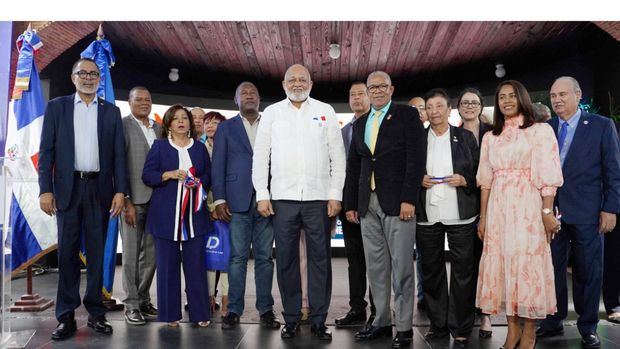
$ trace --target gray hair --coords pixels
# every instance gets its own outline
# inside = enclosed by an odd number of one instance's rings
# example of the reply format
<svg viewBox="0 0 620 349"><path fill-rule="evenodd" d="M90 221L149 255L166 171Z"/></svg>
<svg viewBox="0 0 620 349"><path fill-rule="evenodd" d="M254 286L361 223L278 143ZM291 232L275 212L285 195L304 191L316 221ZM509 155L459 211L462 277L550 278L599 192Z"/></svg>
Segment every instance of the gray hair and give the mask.
<svg viewBox="0 0 620 349"><path fill-rule="evenodd" d="M561 76L554 81L554 83L559 81L560 80L567 80L571 82L573 86L574 92L580 92L582 91L578 82L576 79L570 76Z"/></svg>
<svg viewBox="0 0 620 349"><path fill-rule="evenodd" d="M384 77L387 81L389 85L392 85L391 79L389 75L386 72L382 71L372 71L374 72L370 73L367 79L367 84L370 79L376 76L379 76Z"/></svg>

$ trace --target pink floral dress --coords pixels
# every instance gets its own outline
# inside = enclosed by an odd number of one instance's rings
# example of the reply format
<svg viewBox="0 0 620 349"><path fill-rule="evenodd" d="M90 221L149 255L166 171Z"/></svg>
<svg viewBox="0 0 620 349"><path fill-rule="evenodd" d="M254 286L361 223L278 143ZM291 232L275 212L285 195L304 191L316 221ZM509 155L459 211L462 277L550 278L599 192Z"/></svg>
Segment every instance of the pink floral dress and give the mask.
<svg viewBox="0 0 620 349"><path fill-rule="evenodd" d="M541 213L543 196L554 195L557 189L563 182L557 141L552 128L546 123L535 124L525 129L518 128L524 123L521 115L507 120L503 131L498 137L487 131L483 138L477 180L479 187L490 190L486 220L486 229L478 279L476 304L485 314L495 314L503 312L510 316L518 316L533 319L541 319L557 311L554 284L554 273L550 247L547 242Z"/></svg>

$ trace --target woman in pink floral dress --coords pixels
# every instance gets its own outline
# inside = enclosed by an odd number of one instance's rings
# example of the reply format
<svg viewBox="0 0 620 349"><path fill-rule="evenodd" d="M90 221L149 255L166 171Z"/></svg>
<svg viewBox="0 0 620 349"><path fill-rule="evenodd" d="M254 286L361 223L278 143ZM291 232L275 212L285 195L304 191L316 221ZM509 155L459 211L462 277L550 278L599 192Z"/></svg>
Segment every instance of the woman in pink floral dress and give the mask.
<svg viewBox="0 0 620 349"><path fill-rule="evenodd" d="M507 80L499 85L495 94L495 102L493 131L485 134L482 144L477 180L482 192L478 234L484 242L478 281L476 305L486 314L506 313L508 324L508 333L503 348L515 348L519 342L521 348L532 348L535 344L535 321L557 312L554 285L554 273L549 243L561 225L553 213L553 201L557 188L563 184L557 141L551 127L545 123L535 123L531 100L525 87L517 81ZM520 323L524 319L523 331Z"/></svg>

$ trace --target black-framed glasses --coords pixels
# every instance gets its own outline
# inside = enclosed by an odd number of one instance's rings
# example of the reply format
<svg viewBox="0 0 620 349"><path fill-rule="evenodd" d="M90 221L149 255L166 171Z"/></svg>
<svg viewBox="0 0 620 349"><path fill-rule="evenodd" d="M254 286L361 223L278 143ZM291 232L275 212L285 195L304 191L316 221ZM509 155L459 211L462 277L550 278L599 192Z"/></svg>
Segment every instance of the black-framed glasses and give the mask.
<svg viewBox="0 0 620 349"><path fill-rule="evenodd" d="M368 91L372 93L379 92L386 92L388 89L390 85L386 84L382 84L378 85L371 85L367 87Z"/></svg>
<svg viewBox="0 0 620 349"><path fill-rule="evenodd" d="M82 79L86 79L88 77L91 79L96 79L100 77L100 73L96 71L92 71L88 72L83 70L81 70L73 74L77 75L77 76Z"/></svg>
<svg viewBox="0 0 620 349"><path fill-rule="evenodd" d="M466 107L471 107L473 108L478 107L482 104L480 102L476 101L461 101L460 104L460 106L465 108Z"/></svg>

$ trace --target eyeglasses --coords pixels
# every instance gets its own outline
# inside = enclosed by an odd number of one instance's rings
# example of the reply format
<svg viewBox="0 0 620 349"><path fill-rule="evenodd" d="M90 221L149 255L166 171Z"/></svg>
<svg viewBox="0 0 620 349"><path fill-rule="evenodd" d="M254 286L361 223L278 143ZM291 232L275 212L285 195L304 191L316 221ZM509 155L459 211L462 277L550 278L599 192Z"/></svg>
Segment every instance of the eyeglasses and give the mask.
<svg viewBox="0 0 620 349"><path fill-rule="evenodd" d="M473 108L478 107L482 104L480 102L476 101L461 101L459 105L462 107L471 107Z"/></svg>
<svg viewBox="0 0 620 349"><path fill-rule="evenodd" d="M96 71L92 71L88 72L83 70L81 70L73 74L77 75L77 76L82 79L86 79L88 77L91 79L96 79L100 77L100 73Z"/></svg>
<svg viewBox="0 0 620 349"><path fill-rule="evenodd" d="M382 84L378 85L371 85L367 87L368 91L372 93L381 92L386 92L390 86L391 85L385 84Z"/></svg>

